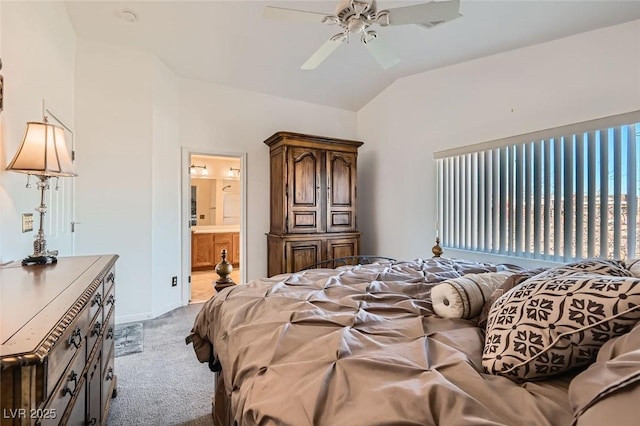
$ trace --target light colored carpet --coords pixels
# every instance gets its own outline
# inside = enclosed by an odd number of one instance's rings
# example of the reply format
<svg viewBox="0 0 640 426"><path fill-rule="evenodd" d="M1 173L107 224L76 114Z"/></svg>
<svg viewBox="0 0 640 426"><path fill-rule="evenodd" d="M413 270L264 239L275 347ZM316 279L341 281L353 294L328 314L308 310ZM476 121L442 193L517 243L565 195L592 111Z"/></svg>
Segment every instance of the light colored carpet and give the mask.
<svg viewBox="0 0 640 426"><path fill-rule="evenodd" d="M144 321L144 351L115 358L115 373L117 377L117 397L112 399L108 422L110 426L156 425L160 426L187 425L191 426L212 425L211 414L211 404L214 388L214 374L209 370L208 365L199 363L191 345L185 345L185 338L190 332L196 315L203 304L192 304L177 309L155 319Z"/></svg>

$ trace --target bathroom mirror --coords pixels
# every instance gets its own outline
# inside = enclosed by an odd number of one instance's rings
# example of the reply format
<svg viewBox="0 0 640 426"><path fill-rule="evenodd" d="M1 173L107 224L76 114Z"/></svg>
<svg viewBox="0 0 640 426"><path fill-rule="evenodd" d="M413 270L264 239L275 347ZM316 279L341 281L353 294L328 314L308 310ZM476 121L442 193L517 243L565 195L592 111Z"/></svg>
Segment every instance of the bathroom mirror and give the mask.
<svg viewBox="0 0 640 426"><path fill-rule="evenodd" d="M240 193L241 186L240 175L240 164L238 159L200 155L192 155L190 159L191 191L191 209L190 220L191 226L207 226L240 225L240 208L241 204Z"/></svg>

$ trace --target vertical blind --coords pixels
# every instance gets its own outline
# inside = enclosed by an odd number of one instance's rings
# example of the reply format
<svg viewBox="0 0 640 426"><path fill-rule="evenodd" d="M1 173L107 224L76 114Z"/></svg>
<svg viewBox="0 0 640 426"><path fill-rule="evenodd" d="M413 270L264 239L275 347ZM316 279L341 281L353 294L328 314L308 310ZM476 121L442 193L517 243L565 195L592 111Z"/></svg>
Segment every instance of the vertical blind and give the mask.
<svg viewBox="0 0 640 426"><path fill-rule="evenodd" d="M639 198L640 194L640 111L620 115L436 153L438 184L438 228L444 247L529 258L562 261L593 257L624 258L640 257L640 239L635 237L640 228Z"/></svg>

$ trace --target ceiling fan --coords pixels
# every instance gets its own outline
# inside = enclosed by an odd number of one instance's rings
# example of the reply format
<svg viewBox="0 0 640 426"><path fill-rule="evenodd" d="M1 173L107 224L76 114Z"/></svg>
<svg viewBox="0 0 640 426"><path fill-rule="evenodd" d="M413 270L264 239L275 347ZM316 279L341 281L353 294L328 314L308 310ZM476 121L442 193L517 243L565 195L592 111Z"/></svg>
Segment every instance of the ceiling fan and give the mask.
<svg viewBox="0 0 640 426"><path fill-rule="evenodd" d="M349 36L353 34L361 34L361 41L374 58L383 69L387 69L399 62L399 58L381 41L378 33L370 28L374 23L381 26L415 24L428 28L454 19L459 16L459 0L453 0L413 5L385 10L377 10L376 0L340 0L333 15L329 15L313 12L268 6L265 7L263 17L271 19L332 24L340 26L342 31L328 39L300 68L307 70L315 69L334 51L344 42L349 42Z"/></svg>

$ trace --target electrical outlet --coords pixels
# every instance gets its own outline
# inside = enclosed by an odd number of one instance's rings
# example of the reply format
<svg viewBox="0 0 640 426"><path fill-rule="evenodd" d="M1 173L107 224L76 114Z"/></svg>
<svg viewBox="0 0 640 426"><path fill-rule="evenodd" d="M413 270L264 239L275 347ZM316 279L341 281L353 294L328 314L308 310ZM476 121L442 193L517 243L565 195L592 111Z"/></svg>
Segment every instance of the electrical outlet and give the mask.
<svg viewBox="0 0 640 426"><path fill-rule="evenodd" d="M23 233L33 231L33 214L31 213L25 213L23 214L22 215L22 231Z"/></svg>
<svg viewBox="0 0 640 426"><path fill-rule="evenodd" d="M178 286L177 285L177 276L173 276L172 279L172 287Z"/></svg>

